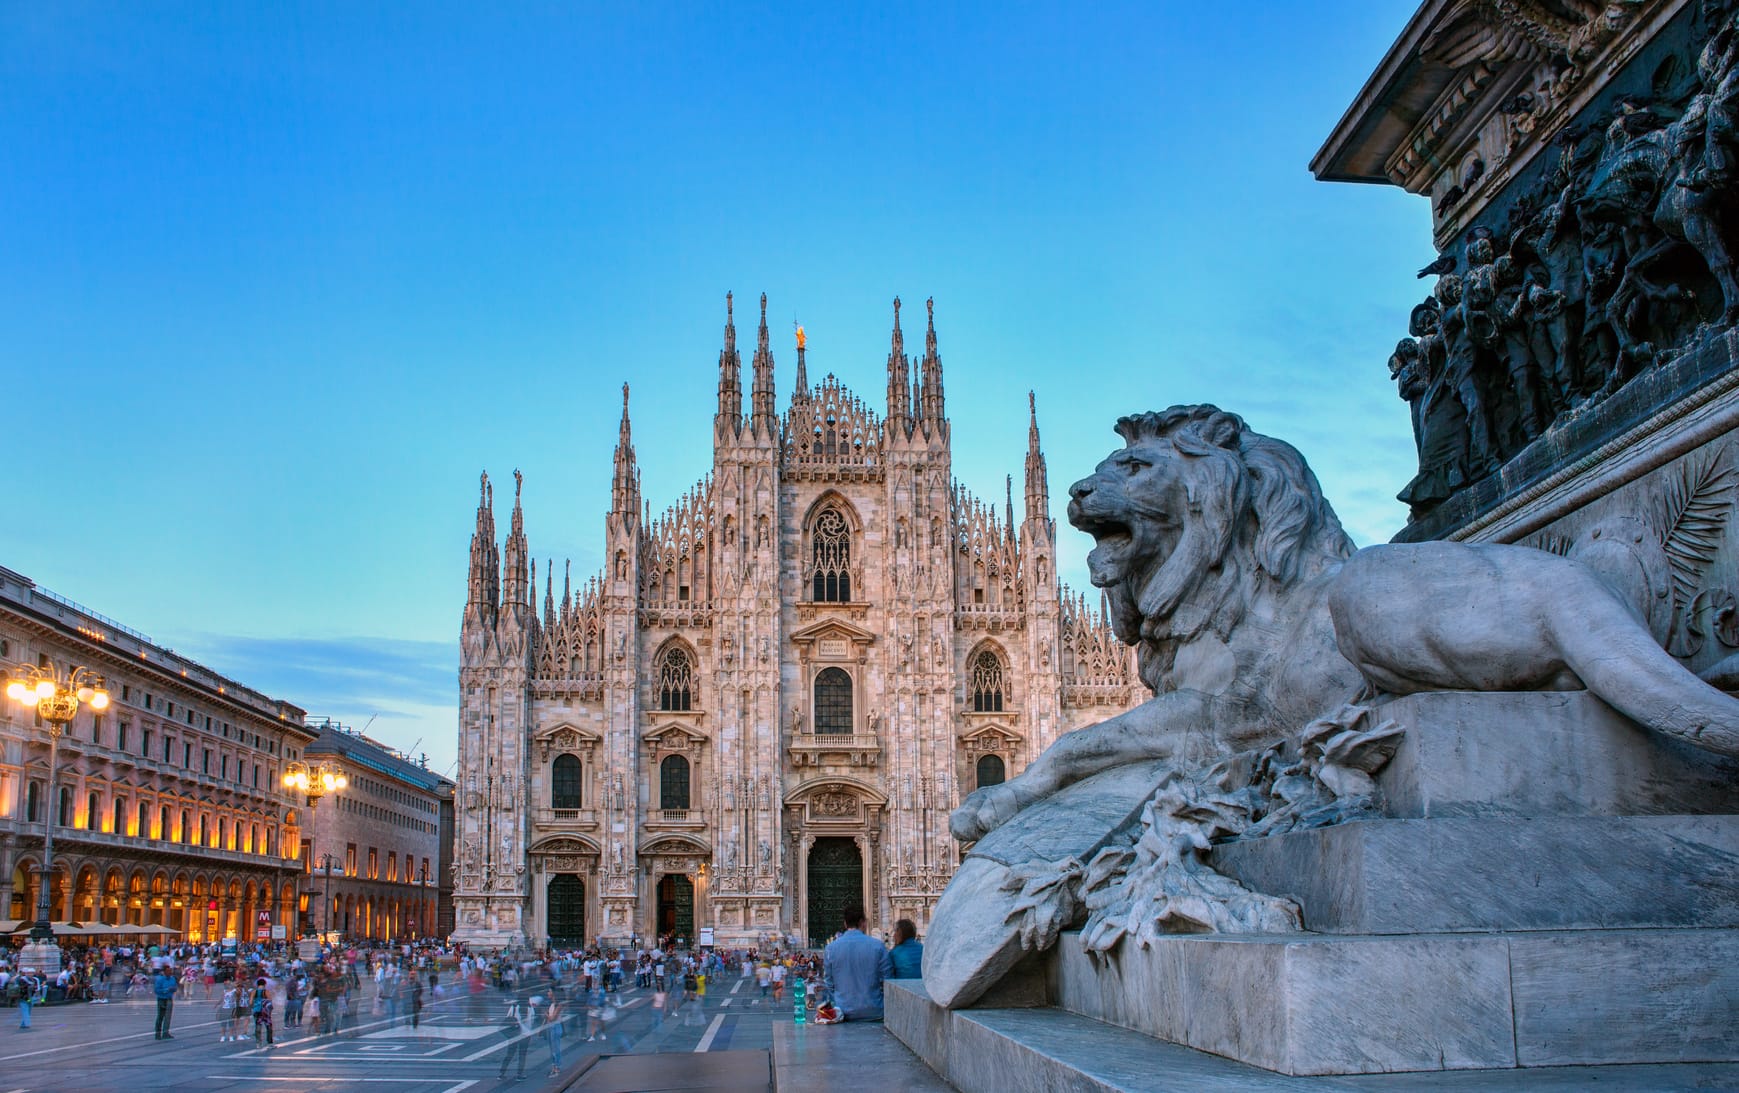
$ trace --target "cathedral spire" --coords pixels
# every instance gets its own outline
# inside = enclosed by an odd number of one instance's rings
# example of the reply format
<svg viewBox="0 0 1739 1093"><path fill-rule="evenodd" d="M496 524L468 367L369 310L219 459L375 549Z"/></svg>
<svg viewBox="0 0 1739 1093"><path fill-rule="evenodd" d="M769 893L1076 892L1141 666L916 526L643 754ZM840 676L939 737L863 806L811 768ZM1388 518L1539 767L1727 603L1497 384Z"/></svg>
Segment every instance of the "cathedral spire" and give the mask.
<svg viewBox="0 0 1739 1093"><path fill-rule="evenodd" d="M564 620L568 617L572 608L571 585L571 559L565 559L564 566L564 591L561 604L561 613Z"/></svg>
<svg viewBox="0 0 1739 1093"><path fill-rule="evenodd" d="M793 401L806 396L809 390L806 372L806 334L801 324L796 324L795 330L796 350L796 373L794 382Z"/></svg>
<svg viewBox="0 0 1739 1093"><path fill-rule="evenodd" d="M1048 519L1048 475L1045 458L1041 449L1039 431L1036 419L1036 400L1033 392L1029 390L1029 426L1028 449L1025 462L1025 514L1027 519Z"/></svg>
<svg viewBox="0 0 1739 1093"><path fill-rule="evenodd" d="M928 316L928 327L926 335L926 348L921 367L921 394L919 412L920 419L926 422L939 424L945 417L943 392L942 367L938 351L934 324L933 297L926 300Z"/></svg>
<svg viewBox="0 0 1739 1093"><path fill-rule="evenodd" d="M553 559L546 566L546 593L544 603L544 625L546 630L553 629L556 621L555 604L553 596ZM535 584L535 574L532 582Z"/></svg>
<svg viewBox="0 0 1739 1093"><path fill-rule="evenodd" d="M507 605L528 605L531 601L528 573L528 549L524 532L521 499L523 480L521 472L516 469L514 473L515 483L515 495L509 533L504 550L504 564L502 584L502 604Z"/></svg>
<svg viewBox="0 0 1739 1093"><path fill-rule="evenodd" d="M1012 475L1008 473L1005 477L1005 535L1011 539L1015 537L1015 524L1013 516L1012 495Z"/></svg>
<svg viewBox="0 0 1739 1093"><path fill-rule="evenodd" d="M473 537L471 542L468 590L468 606L476 607L486 616L491 616L497 610L499 599L499 553L496 545L492 506L492 490L487 474L483 473L480 480L480 497Z"/></svg>
<svg viewBox="0 0 1739 1093"><path fill-rule="evenodd" d="M753 383L751 395L751 430L763 436L772 436L776 430L776 420L774 400L774 366L770 348L766 314L767 296L763 293L760 300L761 310L756 349L753 365Z"/></svg>
<svg viewBox="0 0 1739 1093"><path fill-rule="evenodd" d="M623 408L619 431L619 438L614 457L614 472L612 490L612 512L632 518L640 508L639 475L631 435L629 412L629 386L623 383Z"/></svg>
<svg viewBox="0 0 1739 1093"><path fill-rule="evenodd" d="M910 425L910 362L904 351L903 335L900 324L900 299L896 296L893 301L894 317L890 351L887 363L887 421Z"/></svg>
<svg viewBox="0 0 1739 1093"><path fill-rule="evenodd" d="M736 333L734 323L732 292L726 292L727 318L724 330L724 342L719 359L718 404L715 416L715 433L720 440L727 431L734 436L739 426L742 412L742 393L740 377L740 356L736 348Z"/></svg>

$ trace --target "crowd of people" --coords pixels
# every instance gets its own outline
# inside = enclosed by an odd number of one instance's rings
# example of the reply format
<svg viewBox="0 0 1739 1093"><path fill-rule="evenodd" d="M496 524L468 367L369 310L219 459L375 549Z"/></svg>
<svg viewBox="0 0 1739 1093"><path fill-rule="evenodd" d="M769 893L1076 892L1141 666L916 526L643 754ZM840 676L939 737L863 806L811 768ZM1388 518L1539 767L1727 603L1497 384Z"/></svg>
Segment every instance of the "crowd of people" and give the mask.
<svg viewBox="0 0 1739 1093"><path fill-rule="evenodd" d="M753 983L760 1001L783 1006L787 990L816 1022L881 1019L883 980L920 975L922 946L909 919L896 923L893 949L865 933L863 908L851 906L845 912L844 931L821 952L778 948L685 950L668 940L661 947L481 952L429 943L320 946L311 960L284 946L71 946L63 950L63 968L52 977L17 963L18 957L0 950L0 1003L20 1009L20 1029L30 1030L33 1005L50 999L98 1004L133 998L154 1001L154 1038L172 1040L177 1007L210 1006L218 1043L251 1041L263 1052L277 1048L281 1029L317 1037L349 1034L363 1022L419 1028L426 1004L455 997L466 1020L496 1022L507 1044L500 1063L503 1078L514 1064L522 1078L533 1046L542 1046L552 1075L560 1073L564 1040L583 1034L587 1042L605 1039L622 1012L622 992L627 984L649 992L653 1029L722 980L735 979L734 990ZM492 1018L490 994L500 998Z"/></svg>

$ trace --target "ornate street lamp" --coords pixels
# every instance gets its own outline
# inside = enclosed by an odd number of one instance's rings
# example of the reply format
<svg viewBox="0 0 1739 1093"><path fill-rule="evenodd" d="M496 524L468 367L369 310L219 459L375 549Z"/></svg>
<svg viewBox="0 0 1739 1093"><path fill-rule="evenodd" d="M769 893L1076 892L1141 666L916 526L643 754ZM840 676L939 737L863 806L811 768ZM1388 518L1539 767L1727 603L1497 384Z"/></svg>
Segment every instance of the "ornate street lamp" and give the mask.
<svg viewBox="0 0 1739 1093"><path fill-rule="evenodd" d="M340 792L347 788L348 780L341 768L324 761L311 764L292 759L285 768L280 781L286 790L303 794L310 813L309 826L311 830L319 800L327 794ZM324 856L327 864L326 886L328 903L326 914L328 929L330 924L330 906L329 901L331 854ZM312 951L304 951L301 956L304 960L313 958ZM308 938L300 946L309 947Z"/></svg>
<svg viewBox="0 0 1739 1093"><path fill-rule="evenodd" d="M50 750L48 773L48 790L44 818L44 850L40 875L36 919L20 957L20 967L33 967L45 975L58 974L62 955L54 940L51 922L50 888L52 881L54 811L58 806L56 787L59 738L76 715L82 702L99 712L110 704L103 677L87 667L77 665L63 675L50 663L44 667L19 665L9 671L5 692L8 698L41 717L48 727Z"/></svg>
<svg viewBox="0 0 1739 1093"><path fill-rule="evenodd" d="M348 781L341 768L323 761L312 765L293 760L286 767L282 777L282 783L286 789L304 794L307 806L311 811L316 809L319 800L328 793L340 792L347 788Z"/></svg>

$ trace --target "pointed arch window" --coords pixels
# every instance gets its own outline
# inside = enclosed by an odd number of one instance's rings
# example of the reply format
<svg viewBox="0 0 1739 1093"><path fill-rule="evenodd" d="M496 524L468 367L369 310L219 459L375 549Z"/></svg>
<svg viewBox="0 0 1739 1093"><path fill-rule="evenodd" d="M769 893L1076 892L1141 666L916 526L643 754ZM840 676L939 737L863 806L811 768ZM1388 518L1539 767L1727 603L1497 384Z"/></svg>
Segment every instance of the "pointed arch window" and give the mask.
<svg viewBox="0 0 1739 1093"><path fill-rule="evenodd" d="M850 556L851 544L850 528L844 517L836 508L826 508L815 519L812 535L812 600L816 602L849 602L851 598Z"/></svg>
<svg viewBox="0 0 1739 1093"><path fill-rule="evenodd" d="M994 651L985 649L974 656L971 666L970 682L971 690L971 707L974 712L1002 712L1004 708L1005 676L1001 662Z"/></svg>
<svg viewBox="0 0 1739 1093"><path fill-rule="evenodd" d="M578 809L582 807L581 777L582 767L579 759L569 752L556 757L552 766L552 790L551 807L558 809Z"/></svg>
<svg viewBox="0 0 1739 1093"><path fill-rule="evenodd" d="M660 655L657 667L659 709L663 711L689 711L692 707L693 662L687 650L674 644Z"/></svg>
<svg viewBox="0 0 1739 1093"><path fill-rule="evenodd" d="M683 756L671 755L662 760L660 767L660 809L690 809L690 764Z"/></svg>
<svg viewBox="0 0 1739 1093"><path fill-rule="evenodd" d="M853 730L853 684L849 674L839 667L827 667L816 676L813 690L814 710L814 726L816 734L851 734Z"/></svg>

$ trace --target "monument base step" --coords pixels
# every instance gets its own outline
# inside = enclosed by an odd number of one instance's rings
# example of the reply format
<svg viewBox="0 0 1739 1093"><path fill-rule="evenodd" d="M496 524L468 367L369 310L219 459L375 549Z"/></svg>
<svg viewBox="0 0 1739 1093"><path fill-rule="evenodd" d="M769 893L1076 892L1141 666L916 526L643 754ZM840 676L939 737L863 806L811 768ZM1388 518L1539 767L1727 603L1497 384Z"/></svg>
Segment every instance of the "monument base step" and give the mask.
<svg viewBox="0 0 1739 1093"><path fill-rule="evenodd" d="M1568 1093L1592 1087L1616 1093L1698 1093L1713 1089L1739 1089L1739 1064L1712 1063L1515 1069L1316 1077L1290 1077L1053 1008L947 1010L931 1001L918 980L888 982L885 995L885 1027L954 1088L966 1093L1039 1093L1065 1089L1077 1093L1403 1093ZM841 1088L863 1088L860 1069ZM831 1084L804 1085L805 1093L827 1093Z"/></svg>
<svg viewBox="0 0 1739 1093"><path fill-rule="evenodd" d="M1262 893L1291 898L1301 906L1304 928L1316 932L1355 934L1405 934L1486 931L1739 927L1739 815L1631 816L1462 817L1425 820L1369 820L1222 844L1208 858L1217 870Z"/></svg>
<svg viewBox="0 0 1739 1093"><path fill-rule="evenodd" d="M1054 1001L1065 1010L1274 1071L1296 1075L1674 1062L1739 1062L1739 928L1372 936L1300 935L1166 937L1145 949L1126 941L1111 958L1090 958L1076 933L1064 934L1053 953Z"/></svg>

